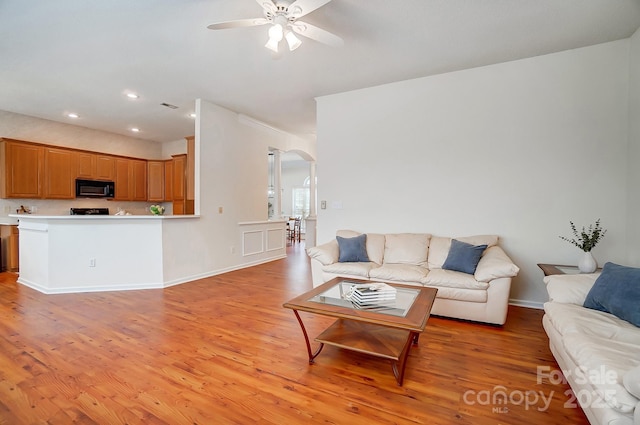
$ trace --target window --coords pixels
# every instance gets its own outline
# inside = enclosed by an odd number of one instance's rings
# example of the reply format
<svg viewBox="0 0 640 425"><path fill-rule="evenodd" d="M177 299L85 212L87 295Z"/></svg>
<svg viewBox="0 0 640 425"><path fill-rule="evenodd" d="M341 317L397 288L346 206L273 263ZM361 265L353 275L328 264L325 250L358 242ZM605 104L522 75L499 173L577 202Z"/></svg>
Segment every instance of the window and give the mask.
<svg viewBox="0 0 640 425"><path fill-rule="evenodd" d="M294 187L292 190L292 210L293 216L298 216L304 218L309 215L310 203L310 191L308 186L306 187Z"/></svg>

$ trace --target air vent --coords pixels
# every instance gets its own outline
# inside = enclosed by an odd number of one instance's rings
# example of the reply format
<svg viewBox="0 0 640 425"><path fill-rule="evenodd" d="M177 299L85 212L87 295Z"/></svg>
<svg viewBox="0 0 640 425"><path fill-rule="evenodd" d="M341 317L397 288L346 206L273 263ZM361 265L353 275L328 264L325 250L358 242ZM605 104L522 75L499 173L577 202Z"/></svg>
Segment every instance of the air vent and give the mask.
<svg viewBox="0 0 640 425"><path fill-rule="evenodd" d="M176 106L171 104L165 103L161 103L161 105L171 109L178 109L178 106Z"/></svg>

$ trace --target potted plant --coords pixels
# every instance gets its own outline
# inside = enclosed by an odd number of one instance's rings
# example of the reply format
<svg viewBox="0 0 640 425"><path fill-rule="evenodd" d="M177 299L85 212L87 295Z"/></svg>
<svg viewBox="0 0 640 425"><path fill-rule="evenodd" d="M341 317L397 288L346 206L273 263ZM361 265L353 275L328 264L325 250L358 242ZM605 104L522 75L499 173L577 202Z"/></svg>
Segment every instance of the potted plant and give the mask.
<svg viewBox="0 0 640 425"><path fill-rule="evenodd" d="M590 225L585 229L584 225L579 233L575 225L571 220L570 223L571 229L574 236L573 238L569 238L560 236L561 239L569 242L581 249L585 253L578 263L579 270L584 273L593 273L597 268L597 264L591 252L598 242L603 238L606 233L606 229L602 229L599 218L595 223Z"/></svg>

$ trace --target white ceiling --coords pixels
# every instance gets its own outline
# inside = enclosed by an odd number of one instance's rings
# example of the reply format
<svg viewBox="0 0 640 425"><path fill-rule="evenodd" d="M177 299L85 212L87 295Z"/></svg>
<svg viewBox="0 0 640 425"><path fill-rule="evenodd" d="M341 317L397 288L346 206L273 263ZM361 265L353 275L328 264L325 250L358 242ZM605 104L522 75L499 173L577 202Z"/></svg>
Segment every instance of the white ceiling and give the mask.
<svg viewBox="0 0 640 425"><path fill-rule="evenodd" d="M343 37L344 47L335 49L305 38L300 48L276 58L264 46L267 39L267 26L211 31L205 27L214 22L263 16L256 0L0 0L0 109L161 142L178 140L193 133L194 122L186 116L194 110L194 99L202 98L302 137L315 134L315 97L413 78L518 59L627 38L640 26L640 0L334 0L301 19ZM128 89L142 96L134 102L123 96ZM81 115L73 121L63 115L71 110ZM159 105L164 102L180 107L175 111ZM142 129L137 136L128 131L132 126Z"/></svg>

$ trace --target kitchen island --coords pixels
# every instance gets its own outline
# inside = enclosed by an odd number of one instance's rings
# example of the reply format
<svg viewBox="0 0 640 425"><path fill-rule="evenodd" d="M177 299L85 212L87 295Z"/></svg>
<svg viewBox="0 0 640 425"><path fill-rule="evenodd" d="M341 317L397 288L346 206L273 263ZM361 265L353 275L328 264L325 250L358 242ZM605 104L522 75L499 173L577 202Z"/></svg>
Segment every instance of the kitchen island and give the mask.
<svg viewBox="0 0 640 425"><path fill-rule="evenodd" d="M176 241L188 226L201 217L192 215L172 215L164 216L142 215L94 215L78 216L10 215L11 218L19 220L20 246L20 274L18 282L45 293L59 293L160 288L187 281L179 265L173 262L173 250L182 248Z"/></svg>

